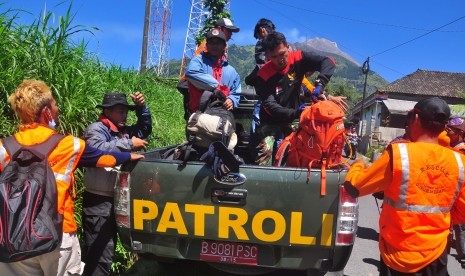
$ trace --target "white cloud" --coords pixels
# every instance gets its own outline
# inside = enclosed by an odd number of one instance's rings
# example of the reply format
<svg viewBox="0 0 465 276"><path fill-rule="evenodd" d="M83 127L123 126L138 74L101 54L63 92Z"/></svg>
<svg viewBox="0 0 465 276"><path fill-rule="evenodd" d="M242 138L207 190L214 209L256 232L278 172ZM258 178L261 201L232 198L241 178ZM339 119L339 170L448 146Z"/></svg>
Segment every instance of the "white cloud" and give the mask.
<svg viewBox="0 0 465 276"><path fill-rule="evenodd" d="M310 38L305 36L306 35L301 35L299 30L296 28L292 28L290 29L284 29L281 31L286 37L286 39L289 43L302 42Z"/></svg>

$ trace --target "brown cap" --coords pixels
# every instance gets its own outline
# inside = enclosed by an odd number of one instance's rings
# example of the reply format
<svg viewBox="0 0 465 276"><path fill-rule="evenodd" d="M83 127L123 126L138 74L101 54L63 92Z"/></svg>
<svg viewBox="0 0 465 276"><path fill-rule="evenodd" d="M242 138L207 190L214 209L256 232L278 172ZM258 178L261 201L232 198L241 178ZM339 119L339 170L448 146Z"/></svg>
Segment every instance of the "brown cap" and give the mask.
<svg viewBox="0 0 465 276"><path fill-rule="evenodd" d="M208 40L214 38L218 38L222 40L226 43L226 40L225 35L221 30L215 29L211 29L206 35L206 39Z"/></svg>

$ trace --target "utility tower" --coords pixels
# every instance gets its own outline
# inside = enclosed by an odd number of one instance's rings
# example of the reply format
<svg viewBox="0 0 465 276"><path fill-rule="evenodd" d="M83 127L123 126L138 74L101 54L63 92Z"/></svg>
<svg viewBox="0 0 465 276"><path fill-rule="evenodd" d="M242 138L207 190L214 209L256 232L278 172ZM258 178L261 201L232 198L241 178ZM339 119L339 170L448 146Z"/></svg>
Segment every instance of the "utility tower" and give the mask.
<svg viewBox="0 0 465 276"><path fill-rule="evenodd" d="M182 60L181 62L180 75L181 76L183 75L189 61L193 56L197 47L195 39L201 28L203 27L204 17L207 13L204 6L203 0L192 0L191 8L190 13L186 36L185 43Z"/></svg>
<svg viewBox="0 0 465 276"><path fill-rule="evenodd" d="M149 11L149 18L148 29L144 28L144 41L147 36L147 40L143 46L141 62L141 71L145 71L143 59L144 57L144 45L148 45L147 55L147 61L146 68L154 72L155 74L164 76L168 75L169 67L169 56L171 28L172 12L173 0L147 0L146 9L146 19Z"/></svg>
<svg viewBox="0 0 465 276"><path fill-rule="evenodd" d="M209 12L205 9L204 5L203 0L192 0L191 8L187 30L184 49L183 54L180 71L180 77L184 74L186 68L189 61L193 56L195 52L197 47L196 42L196 37L200 30L202 29L205 19ZM230 0L226 0L226 4L224 8L226 11L230 11Z"/></svg>

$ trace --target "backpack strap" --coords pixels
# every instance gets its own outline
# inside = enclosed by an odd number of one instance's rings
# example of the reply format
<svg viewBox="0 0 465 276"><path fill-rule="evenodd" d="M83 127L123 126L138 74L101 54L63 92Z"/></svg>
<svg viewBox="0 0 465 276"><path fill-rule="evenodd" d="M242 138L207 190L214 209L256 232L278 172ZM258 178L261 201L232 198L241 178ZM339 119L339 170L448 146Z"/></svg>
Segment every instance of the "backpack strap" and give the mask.
<svg viewBox="0 0 465 276"><path fill-rule="evenodd" d="M66 135L58 134L54 134L50 137L44 142L40 144L34 145L38 153L48 156L50 153L65 136Z"/></svg>
<svg viewBox="0 0 465 276"><path fill-rule="evenodd" d="M296 132L294 131L282 141L275 155L275 161L274 166L279 167L284 166L287 160L287 156L289 149L291 145L291 140L295 138Z"/></svg>
<svg viewBox="0 0 465 276"><path fill-rule="evenodd" d="M10 156L12 160L16 154L23 148L27 148L32 151L37 155L44 158L50 154L50 153L56 146L65 136L61 134L54 134L44 142L39 144L28 146L23 145L19 143L13 135L3 138L2 141L3 145Z"/></svg>
<svg viewBox="0 0 465 276"><path fill-rule="evenodd" d="M4 147L10 157L10 159L13 159L13 157L23 146L17 142L16 138L12 135L1 139Z"/></svg>
<svg viewBox="0 0 465 276"><path fill-rule="evenodd" d="M182 167L185 167L188 161L188 159L191 153L193 144L196 136L194 135L189 134L188 141L186 147L185 153L184 155L184 159L182 163ZM200 113L199 114L200 116Z"/></svg>
<svg viewBox="0 0 465 276"><path fill-rule="evenodd" d="M202 112L202 113L205 112L206 109L210 102L210 100L213 94L213 92L205 90L202 94L200 98L199 105L199 106L198 110Z"/></svg>

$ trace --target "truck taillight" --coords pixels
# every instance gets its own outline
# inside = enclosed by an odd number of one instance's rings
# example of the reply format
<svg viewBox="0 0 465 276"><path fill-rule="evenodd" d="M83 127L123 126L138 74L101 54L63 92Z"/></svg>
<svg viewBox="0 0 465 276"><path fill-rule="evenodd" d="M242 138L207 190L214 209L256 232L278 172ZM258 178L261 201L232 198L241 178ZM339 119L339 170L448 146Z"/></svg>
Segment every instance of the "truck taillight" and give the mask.
<svg viewBox="0 0 465 276"><path fill-rule="evenodd" d="M341 184L340 189L339 198L338 219L336 235L336 245L350 245L354 243L356 233L357 229L358 217L358 200L349 195L343 186Z"/></svg>
<svg viewBox="0 0 465 276"><path fill-rule="evenodd" d="M118 183L120 187L127 187L128 185L129 173L120 173L118 180Z"/></svg>
<svg viewBox="0 0 465 276"><path fill-rule="evenodd" d="M118 175L116 185L114 191L115 192L114 203L116 222L119 227L123 227L128 228L130 227L130 191L129 186L130 180L130 176L128 172L119 172Z"/></svg>

